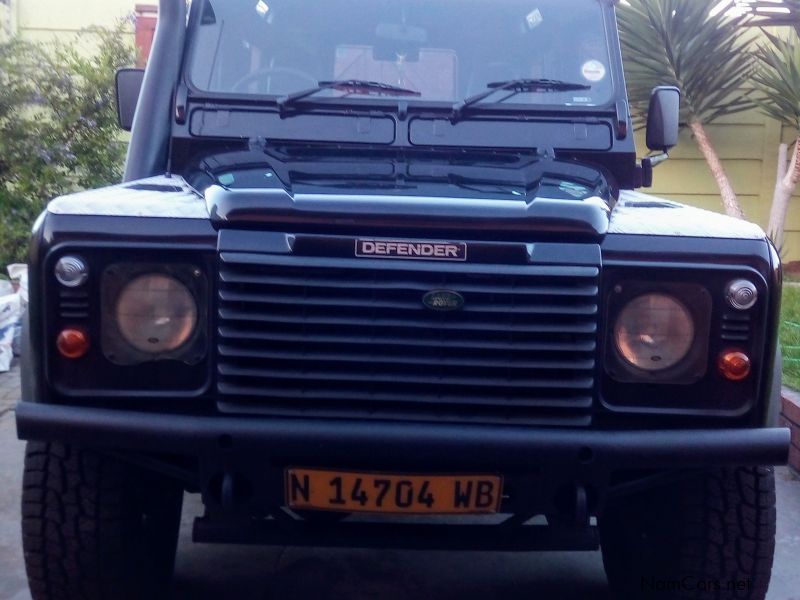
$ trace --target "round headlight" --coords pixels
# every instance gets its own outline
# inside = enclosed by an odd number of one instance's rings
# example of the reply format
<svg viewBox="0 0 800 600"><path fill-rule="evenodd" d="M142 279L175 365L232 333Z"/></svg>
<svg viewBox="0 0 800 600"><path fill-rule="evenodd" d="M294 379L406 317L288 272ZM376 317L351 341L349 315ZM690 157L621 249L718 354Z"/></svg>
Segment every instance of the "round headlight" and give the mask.
<svg viewBox="0 0 800 600"><path fill-rule="evenodd" d="M185 285L173 277L161 274L148 274L136 277L124 286L117 300L115 314L117 325L124 339L134 348L142 352L153 354L161 354L178 349L189 340L196 327L198 318L198 307L192 295Z"/></svg>
<svg viewBox="0 0 800 600"><path fill-rule="evenodd" d="M620 313L614 326L614 338L618 352L628 363L640 369L648 371L659 371L667 369L679 363L689 352L694 341L695 329L692 317L687 308L674 297L663 294L654 293L642 295L630 301Z"/></svg>

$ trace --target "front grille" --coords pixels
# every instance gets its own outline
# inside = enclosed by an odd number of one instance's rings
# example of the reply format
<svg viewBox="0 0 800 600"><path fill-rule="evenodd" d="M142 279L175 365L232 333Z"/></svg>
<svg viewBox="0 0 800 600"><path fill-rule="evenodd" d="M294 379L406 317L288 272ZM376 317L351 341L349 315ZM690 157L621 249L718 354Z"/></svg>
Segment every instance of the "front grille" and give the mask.
<svg viewBox="0 0 800 600"><path fill-rule="evenodd" d="M479 414L488 409L504 415L588 411L593 402L595 355L597 336L599 270L595 267L510 265L328 258L222 252L219 259L218 393L226 410L270 407L306 409L312 407L327 411L363 409L379 414L405 407ZM431 312L421 300L431 290L452 290L465 298L463 309L451 312Z"/></svg>

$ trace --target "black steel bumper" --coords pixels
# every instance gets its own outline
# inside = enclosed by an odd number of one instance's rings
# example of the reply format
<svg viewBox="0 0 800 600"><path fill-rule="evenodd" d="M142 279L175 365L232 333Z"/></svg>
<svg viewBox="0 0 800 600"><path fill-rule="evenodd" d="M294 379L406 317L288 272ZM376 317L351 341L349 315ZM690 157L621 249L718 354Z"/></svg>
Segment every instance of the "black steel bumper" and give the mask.
<svg viewBox="0 0 800 600"><path fill-rule="evenodd" d="M497 468L523 469L550 463L587 468L672 469L735 465L773 465L786 463L791 439L787 428L676 430L583 430L491 425L408 423L322 419L211 416L151 413L21 402L16 411L18 434L21 439L54 440L120 449L202 456L247 450L265 453L273 459L285 458L293 462L327 462L395 464L425 463L434 466L469 463L474 469Z"/></svg>
<svg viewBox="0 0 800 600"><path fill-rule="evenodd" d="M51 405L23 402L17 407L18 436L23 439L60 441L106 449L135 459L145 457L144 466L169 465L168 456L188 457L182 472L186 486L202 492L207 514L195 524L195 540L209 542L345 546L378 546L516 550L597 548L597 529L590 526L589 516L601 514L605 505L649 485L664 485L685 472L706 467L785 464L790 444L789 429L648 430L644 431L579 430L512 426L420 423L318 419L179 415ZM502 512L514 515L499 535L491 532L496 527L424 524L329 524L321 526L312 522L265 520L258 515L283 515L283 471L288 466L367 469L379 472L447 473L452 472L499 473L505 478ZM548 517L548 527L522 526L529 517L542 514Z"/></svg>

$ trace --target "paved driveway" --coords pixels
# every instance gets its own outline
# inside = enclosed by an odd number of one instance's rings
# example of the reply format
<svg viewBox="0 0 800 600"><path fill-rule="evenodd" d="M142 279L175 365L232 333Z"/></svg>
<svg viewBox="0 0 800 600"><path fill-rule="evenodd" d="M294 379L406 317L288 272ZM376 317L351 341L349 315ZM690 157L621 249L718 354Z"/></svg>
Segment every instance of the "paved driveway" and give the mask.
<svg viewBox="0 0 800 600"><path fill-rule="evenodd" d="M191 521L201 508L196 498L187 497L174 583L173 598L183 600L203 600L215 598L249 600L316 598L320 600L395 599L427 599L490 600L494 599L547 600L610 600L599 553L543 553L535 554L336 550L193 545L189 538ZM18 396L18 373L0 374L0 600L29 600L21 554L19 528L19 495L24 445L16 440L12 408ZM769 600L800 600L800 480L782 467L778 472L778 548Z"/></svg>

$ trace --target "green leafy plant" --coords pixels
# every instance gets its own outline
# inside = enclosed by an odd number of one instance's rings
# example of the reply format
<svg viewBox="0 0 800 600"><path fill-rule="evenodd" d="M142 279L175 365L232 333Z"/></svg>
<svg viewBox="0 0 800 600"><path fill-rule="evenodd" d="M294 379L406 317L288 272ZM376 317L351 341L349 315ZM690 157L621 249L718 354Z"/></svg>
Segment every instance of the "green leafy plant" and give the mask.
<svg viewBox="0 0 800 600"><path fill-rule="evenodd" d="M800 286L784 286L781 310L781 320L779 332L783 359L783 384L800 391Z"/></svg>
<svg viewBox="0 0 800 600"><path fill-rule="evenodd" d="M785 143L780 144L778 150L778 169L768 225L768 233L777 247L784 246L784 234L786 218L791 200L800 180L800 94L800 37L795 30L791 30L787 36L781 37L764 31L767 42L758 46L754 53L757 61L757 68L752 81L760 94L757 101L763 113L796 132L796 138L793 150Z"/></svg>
<svg viewBox="0 0 800 600"><path fill-rule="evenodd" d="M95 29L82 34L83 39L92 38L97 41L97 50L91 55L82 54L76 43L35 44L16 39L0 45L0 266L24 260L31 225L50 198L74 191L120 181L126 146L116 124L116 110L114 100L114 77L117 69L135 63L135 50L123 34L127 25L121 22L116 29Z"/></svg>
<svg viewBox="0 0 800 600"><path fill-rule="evenodd" d="M690 128L720 190L723 205L728 215L744 217L730 180L706 130L706 126L722 117L754 108L755 102L746 90L753 70L753 60L747 49L753 37L743 33L741 28L748 16L731 17L725 12L711 12L709 3L696 0L627 0L618 10L620 33L632 111L641 118L646 114L652 88L658 85L675 85L682 90L682 124Z"/></svg>
<svg viewBox="0 0 800 600"><path fill-rule="evenodd" d="M757 89L762 92L761 97L757 98L758 105L765 114L787 126L796 130L800 129L800 47L798 35L793 34L785 40L764 30L763 34L770 43L759 45L755 52L758 63L753 79Z"/></svg>

